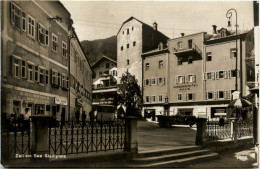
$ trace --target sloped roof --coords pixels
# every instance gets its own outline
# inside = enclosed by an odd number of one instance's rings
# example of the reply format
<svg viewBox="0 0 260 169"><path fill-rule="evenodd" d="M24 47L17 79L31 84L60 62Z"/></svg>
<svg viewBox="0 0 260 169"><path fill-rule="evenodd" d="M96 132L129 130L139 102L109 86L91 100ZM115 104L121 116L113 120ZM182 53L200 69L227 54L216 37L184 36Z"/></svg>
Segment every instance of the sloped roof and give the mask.
<svg viewBox="0 0 260 169"><path fill-rule="evenodd" d="M129 22L129 21L134 19L146 26L152 29L153 29L153 27L147 24L132 16L130 18L123 22L117 34L117 36L125 23ZM166 37L169 38L167 36L160 32L161 31L155 30L160 33Z"/></svg>
<svg viewBox="0 0 260 169"><path fill-rule="evenodd" d="M111 61L117 64L117 61L114 60L104 55L101 57L95 62L90 66L93 67L99 62L103 59L106 59Z"/></svg>

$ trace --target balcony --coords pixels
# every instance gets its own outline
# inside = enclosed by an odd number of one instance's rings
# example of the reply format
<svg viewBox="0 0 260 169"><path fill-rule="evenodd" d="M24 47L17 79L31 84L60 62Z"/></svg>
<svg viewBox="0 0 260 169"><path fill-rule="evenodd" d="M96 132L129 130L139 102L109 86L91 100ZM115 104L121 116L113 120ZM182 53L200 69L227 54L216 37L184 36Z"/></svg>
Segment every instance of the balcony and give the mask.
<svg viewBox="0 0 260 169"><path fill-rule="evenodd" d="M201 51L196 44L192 43L189 43L188 46L184 46L184 47L178 49L174 48L173 50L173 54L175 54L177 56L189 54L200 54L201 56Z"/></svg>
<svg viewBox="0 0 260 169"><path fill-rule="evenodd" d="M100 99L93 99L92 104L95 105L103 104L110 105L114 103L114 98L104 98Z"/></svg>

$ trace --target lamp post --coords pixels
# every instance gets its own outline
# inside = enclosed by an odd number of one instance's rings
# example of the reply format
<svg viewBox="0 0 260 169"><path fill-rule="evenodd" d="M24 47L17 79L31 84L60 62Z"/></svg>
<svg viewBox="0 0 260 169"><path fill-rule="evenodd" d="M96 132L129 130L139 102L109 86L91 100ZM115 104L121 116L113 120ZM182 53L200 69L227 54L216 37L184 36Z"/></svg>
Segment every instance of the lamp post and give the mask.
<svg viewBox="0 0 260 169"><path fill-rule="evenodd" d="M238 68L237 70L238 66L238 63L237 52L238 54L237 50L238 52L237 47L237 25L238 27L237 22L237 11L233 8L232 8L228 10L226 14L226 16L229 20L228 23L228 27L231 27L230 19L232 16L233 11L236 15L236 26L235 24L236 30L236 49L235 53L236 61L236 70L235 68L236 72L236 76L235 80L236 78L235 87L235 91L239 90L238 89L237 77L239 76L237 76L238 72Z"/></svg>

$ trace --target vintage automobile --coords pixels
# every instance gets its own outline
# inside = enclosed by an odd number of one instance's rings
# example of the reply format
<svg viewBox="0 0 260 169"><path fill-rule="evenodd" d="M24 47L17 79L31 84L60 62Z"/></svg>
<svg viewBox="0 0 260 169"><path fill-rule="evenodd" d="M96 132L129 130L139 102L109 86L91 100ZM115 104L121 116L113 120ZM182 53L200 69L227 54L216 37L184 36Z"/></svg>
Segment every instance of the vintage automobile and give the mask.
<svg viewBox="0 0 260 169"><path fill-rule="evenodd" d="M159 123L157 124L161 127L170 127L175 124L182 125L189 125L191 128L195 123L196 125L196 117L191 115L184 115L176 114L178 115L169 116L165 116L159 115L157 116Z"/></svg>
<svg viewBox="0 0 260 169"><path fill-rule="evenodd" d="M98 105L97 108L97 112L96 117L97 121L113 121L115 118L115 113L116 107L111 105Z"/></svg>

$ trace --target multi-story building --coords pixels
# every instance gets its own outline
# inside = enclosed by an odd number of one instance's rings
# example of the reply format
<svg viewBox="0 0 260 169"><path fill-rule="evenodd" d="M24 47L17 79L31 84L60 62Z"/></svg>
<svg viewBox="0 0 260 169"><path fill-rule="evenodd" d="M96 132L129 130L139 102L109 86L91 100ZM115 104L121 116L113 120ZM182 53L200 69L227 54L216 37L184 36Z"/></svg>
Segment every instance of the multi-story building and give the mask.
<svg viewBox="0 0 260 169"><path fill-rule="evenodd" d="M214 24L213 32L213 36L209 39L203 42L205 44L204 48L205 56L204 54L203 73L203 95L205 102L205 110L200 113L206 113L206 117L213 118L221 116L225 116L227 112L227 108L228 104L232 98L232 93L237 90L241 93L241 96L245 96L249 94L247 81L250 81L250 79L254 79L254 73L250 73L252 70L247 67L246 63L246 59L250 54L254 47L254 37L251 31L243 33L239 33L236 37L235 32L223 28L217 31L216 32L216 27ZM236 39L237 41L237 52L236 49Z"/></svg>
<svg viewBox="0 0 260 169"><path fill-rule="evenodd" d="M169 38L157 30L157 22L153 23L153 27L152 27L133 17L131 17L123 23L117 34L117 59L118 77L120 78L127 69L132 75L135 75L139 85L142 86L142 61L141 54L150 50L156 49L160 42L165 43Z"/></svg>
<svg viewBox="0 0 260 169"><path fill-rule="evenodd" d="M6 114L9 117L11 113L22 114L26 113L33 114L43 114L55 116L60 119L60 114L64 114L68 115L68 90L69 86L68 71L68 50L69 40L68 36L71 28L71 24L70 14L59 1L1 1L1 19L2 23L1 30L1 50L2 94L2 101L1 112Z"/></svg>
<svg viewBox="0 0 260 169"><path fill-rule="evenodd" d="M165 98L170 95L168 94L169 88L169 79L167 78L169 75L169 52L167 48L164 48L163 44L162 43L158 45L158 49L153 50L142 54L143 64L143 91L142 89L143 95L143 103L144 101L143 108L143 113L145 117L151 117L154 122L156 115L167 115L164 109Z"/></svg>
<svg viewBox="0 0 260 169"><path fill-rule="evenodd" d="M161 48L157 50L153 50L142 54L143 60L143 92L144 108L143 114L149 114L153 121L155 116L160 114L171 115L179 114L192 115L202 117L213 118L226 115L228 103L230 102L232 96L232 92L235 91L236 77L237 74L237 90L241 92L242 96L249 94L248 87L246 82L250 79L254 79L252 69L246 65L246 58L253 49L253 35L252 31L241 33L237 36L235 36L233 32L223 28L217 31L214 24L213 34L208 34L205 32L184 36L183 33L181 37L168 40L167 49ZM164 81L165 85L159 85L161 77L166 77ZM238 60L238 71L236 71L236 56ZM237 53L235 49L236 41L237 38ZM164 67L164 62L167 65Z"/></svg>
<svg viewBox="0 0 260 169"><path fill-rule="evenodd" d="M75 119L77 113L79 116L79 118L81 118L83 113L85 114L88 119L89 117L89 113L92 109L92 72L91 67L87 59L76 33L73 28L73 34L70 38L70 79L71 81L69 97L70 103L70 118Z"/></svg>
<svg viewBox="0 0 260 169"><path fill-rule="evenodd" d="M96 61L92 66L93 72L93 90L92 94L93 100L93 110L96 110L96 106L102 104L104 104L113 105L114 103L117 92L117 62L114 60L110 58L103 55L103 56Z"/></svg>

